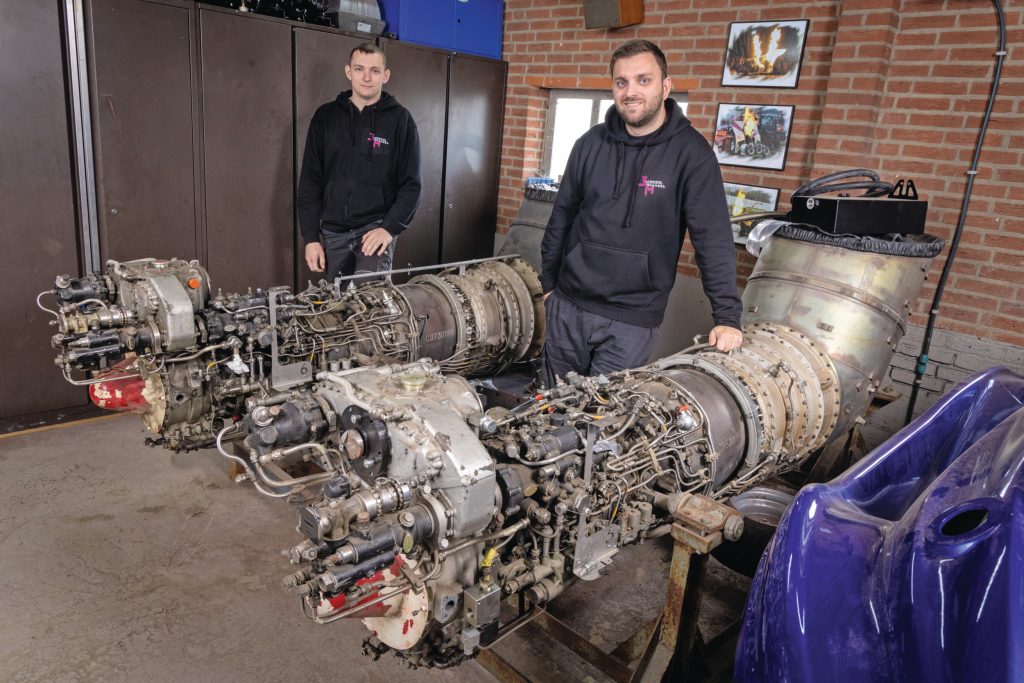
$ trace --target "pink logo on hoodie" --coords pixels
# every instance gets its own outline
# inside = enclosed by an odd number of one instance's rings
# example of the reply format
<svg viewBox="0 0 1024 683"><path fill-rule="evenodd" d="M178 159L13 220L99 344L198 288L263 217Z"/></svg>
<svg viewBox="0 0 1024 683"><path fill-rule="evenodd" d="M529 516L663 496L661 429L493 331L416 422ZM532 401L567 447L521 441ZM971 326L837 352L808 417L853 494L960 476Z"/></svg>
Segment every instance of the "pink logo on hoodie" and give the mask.
<svg viewBox="0 0 1024 683"><path fill-rule="evenodd" d="M381 137L375 136L371 131L369 134L368 141L372 142L372 147L375 149L379 148L383 145L387 145L389 144L387 140Z"/></svg>
<svg viewBox="0 0 1024 683"><path fill-rule="evenodd" d="M641 180L637 187L644 188L644 196L648 196L653 195L656 189L665 189L665 186L663 182L659 180L650 180L645 174Z"/></svg>

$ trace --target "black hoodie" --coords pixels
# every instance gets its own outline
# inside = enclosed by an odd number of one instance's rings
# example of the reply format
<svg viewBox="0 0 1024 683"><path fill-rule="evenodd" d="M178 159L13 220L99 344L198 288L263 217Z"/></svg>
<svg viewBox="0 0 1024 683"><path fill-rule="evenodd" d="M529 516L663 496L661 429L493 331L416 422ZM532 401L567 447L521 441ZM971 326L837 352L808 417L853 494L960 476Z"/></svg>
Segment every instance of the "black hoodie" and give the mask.
<svg viewBox="0 0 1024 683"><path fill-rule="evenodd" d="M396 236L409 226L418 204L421 189L419 140L417 128L410 113L385 91L379 101L360 110L349 99L352 93L350 89L339 94L336 100L319 107L312 118L307 134L297 198L301 234L306 244L317 241L321 231L345 232L379 220L384 229Z"/></svg>
<svg viewBox="0 0 1024 683"><path fill-rule="evenodd" d="M667 119L663 126L647 136L631 137L615 107L609 108L604 124L596 126L577 140L571 152L542 243L542 286L546 293L556 288L585 310L616 320L644 327L660 326L676 275L679 253L688 227L705 293L711 303L714 323L739 328L742 309L736 286L735 251L719 165L707 141L694 130L673 99L666 100Z"/></svg>

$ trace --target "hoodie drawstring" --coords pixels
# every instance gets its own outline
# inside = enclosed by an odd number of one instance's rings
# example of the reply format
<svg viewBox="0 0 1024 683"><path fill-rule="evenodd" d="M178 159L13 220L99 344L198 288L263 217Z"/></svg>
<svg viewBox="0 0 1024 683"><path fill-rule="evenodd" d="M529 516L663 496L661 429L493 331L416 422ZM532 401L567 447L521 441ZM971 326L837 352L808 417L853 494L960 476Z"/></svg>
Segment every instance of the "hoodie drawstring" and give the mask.
<svg viewBox="0 0 1024 683"><path fill-rule="evenodd" d="M376 127L375 124L375 105L371 105L369 106L371 116L370 133L368 137L368 142L367 159L368 161L372 159L372 152Z"/></svg>
<svg viewBox="0 0 1024 683"><path fill-rule="evenodd" d="M630 228L634 209L637 190L641 182L641 174L645 160L650 148L645 145L641 147L636 166L636 171L633 176L633 180L639 181L635 183L631 182L630 195L627 213L623 228L624 229Z"/></svg>
<svg viewBox="0 0 1024 683"><path fill-rule="evenodd" d="M624 143L618 140L615 146L616 152L616 162L613 191L613 199L618 199L620 196L620 187L624 163Z"/></svg>
<svg viewBox="0 0 1024 683"><path fill-rule="evenodd" d="M372 160L372 152L375 134L375 105L368 105L371 118L369 133L367 140L367 151L366 160ZM353 148L358 144L356 119L361 117L362 112L357 109L355 105L350 103L350 107L354 110L353 115L349 117L350 127L350 137Z"/></svg>

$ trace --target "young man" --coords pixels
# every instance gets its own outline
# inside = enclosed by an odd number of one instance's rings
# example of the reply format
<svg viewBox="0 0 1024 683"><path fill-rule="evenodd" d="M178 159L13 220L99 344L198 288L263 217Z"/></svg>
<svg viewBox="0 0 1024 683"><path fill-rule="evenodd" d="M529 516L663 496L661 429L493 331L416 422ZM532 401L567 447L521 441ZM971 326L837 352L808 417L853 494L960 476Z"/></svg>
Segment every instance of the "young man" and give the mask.
<svg viewBox="0 0 1024 683"><path fill-rule="evenodd" d="M373 43L364 43L353 49L344 72L352 84L352 90L342 92L337 99L318 108L310 123L305 146L297 199L300 229L305 245L305 261L312 272L325 272L328 280L344 275L390 270L397 236L409 226L417 207L421 190L419 138L416 126L410 113L382 88L391 77L383 51Z"/></svg>
<svg viewBox="0 0 1024 683"><path fill-rule="evenodd" d="M709 343L720 351L729 352L742 344L740 328L741 304L736 287L735 254L722 180L717 160L706 140L692 126L669 95L671 88L665 56L657 46L646 40L633 40L619 47L611 56L614 107L609 110L604 123L589 130L574 144L542 243L542 276L548 318L543 356L547 383L571 370L590 376L638 366L648 361L675 278L678 256L688 227L705 293L711 302L715 325L709 334Z"/></svg>

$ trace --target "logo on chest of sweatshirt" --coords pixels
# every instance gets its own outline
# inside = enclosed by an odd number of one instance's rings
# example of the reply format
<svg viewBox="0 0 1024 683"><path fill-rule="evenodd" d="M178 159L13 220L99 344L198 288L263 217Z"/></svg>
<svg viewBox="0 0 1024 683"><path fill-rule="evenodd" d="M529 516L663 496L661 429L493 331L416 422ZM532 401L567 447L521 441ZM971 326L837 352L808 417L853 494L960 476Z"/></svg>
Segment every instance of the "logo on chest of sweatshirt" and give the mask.
<svg viewBox="0 0 1024 683"><path fill-rule="evenodd" d="M368 141L372 143L372 147L376 149L389 145L389 142L384 138L377 136L370 132L369 134Z"/></svg>
<svg viewBox="0 0 1024 683"><path fill-rule="evenodd" d="M666 187L662 181L650 179L645 175L636 187L644 189L644 196L649 196L654 194L656 190L662 190Z"/></svg>

